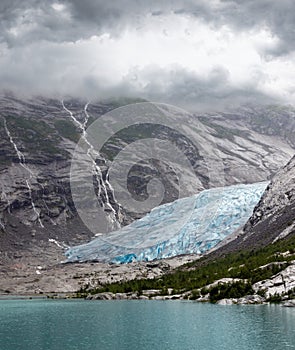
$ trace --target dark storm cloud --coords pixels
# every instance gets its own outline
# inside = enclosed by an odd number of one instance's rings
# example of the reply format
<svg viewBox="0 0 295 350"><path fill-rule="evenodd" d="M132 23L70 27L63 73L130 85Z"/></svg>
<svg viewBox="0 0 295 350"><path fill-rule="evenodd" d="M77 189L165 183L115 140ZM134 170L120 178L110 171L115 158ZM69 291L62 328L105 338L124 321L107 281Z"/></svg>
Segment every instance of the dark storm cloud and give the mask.
<svg viewBox="0 0 295 350"><path fill-rule="evenodd" d="M126 0L111 1L91 0L66 0L62 1L46 0L1 0L0 5L0 40L7 43L10 46L25 45L29 42L41 40L46 40L59 42L66 41L74 41L88 38L93 35L99 35L105 31L115 35L119 35L121 31L128 26L135 27L141 24L143 18L148 15L155 16L173 11L174 6L171 9L166 1ZM64 5L64 11L56 11L51 5L56 4ZM15 29L20 30L16 36Z"/></svg>
<svg viewBox="0 0 295 350"><path fill-rule="evenodd" d="M261 28L267 29L271 31L272 35L277 36L280 42L278 46L269 54L282 55L295 50L295 0L222 0L217 4L209 1L205 3L197 1L193 1L183 2L174 13L191 15L206 21L217 28L222 25L226 25L230 26L237 31Z"/></svg>
<svg viewBox="0 0 295 350"><path fill-rule="evenodd" d="M122 30L129 26L139 26L144 16L159 16L170 13L181 15L186 14L197 18L217 27L225 24L231 26L236 30L241 30L264 26L280 39L279 45L270 53L277 54L284 54L295 49L295 0L236 0L206 1L198 0L194 1L132 0L105 1L99 0L66 0L62 1L46 0L0 0L0 38L10 46L19 45L24 45L29 42L41 40L58 41L74 41L100 34L106 30L114 35L119 35ZM55 3L65 5L65 10L60 12L50 6ZM16 36L13 30L18 28L19 32Z"/></svg>
<svg viewBox="0 0 295 350"><path fill-rule="evenodd" d="M206 1L198 0L194 1L132 0L105 1L99 0L66 0L62 1L44 0L1 0L0 4L1 22L1 39L11 45L19 45L34 40L67 41L74 41L94 35L99 35L105 30L117 35L126 27L140 25L142 18L148 15L159 16L170 13L191 15L215 26L227 24L233 26L236 30L240 30L264 26L280 39L280 44L276 50L276 54L288 52L295 49L295 0L236 0ZM65 4L64 14L52 8L53 3ZM13 27L20 27L20 32L17 37L11 31Z"/></svg>
<svg viewBox="0 0 295 350"><path fill-rule="evenodd" d="M24 1L14 0L1 0L0 5L1 16L0 27L0 41L6 43L9 47L24 46L34 42L45 40L54 42L75 41L86 36L91 36L94 29L86 26L82 29L79 22L75 23L69 11L65 8L65 14L55 10L51 5L57 2L50 0L28 0Z"/></svg>
<svg viewBox="0 0 295 350"><path fill-rule="evenodd" d="M245 1L241 0L224 0L225 7L220 13L224 23L228 22L231 25L238 30L251 28L264 27L269 29L273 35L277 36L280 41L276 49L268 53L271 53L279 55L294 51L295 47L295 0L249 0Z"/></svg>
<svg viewBox="0 0 295 350"><path fill-rule="evenodd" d="M3 88L34 93L49 94L65 94L106 97L120 95L140 96L151 100L162 101L201 108L206 106L244 103L249 101L270 102L272 97L259 88L264 78L262 70L259 77L253 77L253 83L233 84L232 74L222 67L222 61L218 67L213 67L207 76L201 75L185 66L173 68L157 65L157 60L152 65L139 68L130 67L129 73L124 72L118 82L106 84L99 75L92 74L91 65L100 64L100 60L96 58L105 54L97 48L90 65L87 60L90 49L80 44L70 45L108 32L115 42L126 29L136 30L143 27L152 20L171 15L178 18L187 17L191 20L201 22L217 32L224 26L228 27L233 34L243 31L248 32L252 30L257 33L262 29L269 30L278 40L278 44L269 48L261 47L257 48L262 56L266 54L269 61L278 56L291 54L295 49L295 1L291 0L185 0L103 0L0 0L0 79ZM159 27L149 27L156 42L159 35ZM120 63L120 57L110 58L110 66ZM102 65L101 70L108 68ZM160 28L163 33L166 28Z"/></svg>
<svg viewBox="0 0 295 350"><path fill-rule="evenodd" d="M55 42L72 41L88 38L93 35L98 35L107 30L113 34L119 34L122 29L129 25L134 26L139 18L146 15L147 9L144 1L139 2L134 5L134 2L125 0L115 1L102 1L88 0L78 1L30 0L1 0L0 5L0 40L11 47L21 45L40 40L46 40ZM55 10L51 5L56 4L64 5L64 9L60 11Z"/></svg>
<svg viewBox="0 0 295 350"><path fill-rule="evenodd" d="M127 0L113 1L73 0L68 2L74 17L78 22L82 21L87 24L91 23L95 26L99 25L104 28L112 28L121 29L120 25L136 25L140 17L148 14L161 15L173 12L176 14L188 14L209 23L214 26L227 25L233 26L235 30L254 29L258 27L263 27L267 28L280 39L280 44L273 53L279 54L283 54L295 49L295 0L221 0L219 4L214 1L204 1L200 0L192 1L141 1Z"/></svg>

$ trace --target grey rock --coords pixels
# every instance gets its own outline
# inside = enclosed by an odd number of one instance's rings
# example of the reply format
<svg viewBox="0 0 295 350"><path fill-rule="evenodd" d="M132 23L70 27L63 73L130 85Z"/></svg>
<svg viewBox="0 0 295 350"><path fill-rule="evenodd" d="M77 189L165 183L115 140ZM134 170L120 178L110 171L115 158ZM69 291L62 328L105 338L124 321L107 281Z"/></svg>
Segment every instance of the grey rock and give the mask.
<svg viewBox="0 0 295 350"><path fill-rule="evenodd" d="M215 251L219 249L218 253L225 253L244 249L262 247L295 234L295 156L273 176L261 199L255 208L253 213L243 228L236 232L215 248Z"/></svg>
<svg viewBox="0 0 295 350"><path fill-rule="evenodd" d="M295 307L295 300L289 300L287 301L286 301L282 303L282 306L287 307Z"/></svg>
<svg viewBox="0 0 295 350"><path fill-rule="evenodd" d="M112 293L97 293L99 294L90 295L85 298L88 300L112 300L116 298L114 294Z"/></svg>
<svg viewBox="0 0 295 350"><path fill-rule="evenodd" d="M265 298L262 297L258 295L247 295L247 296L240 298L237 299L236 303L239 304L261 304L265 302Z"/></svg>
<svg viewBox="0 0 295 350"><path fill-rule="evenodd" d="M277 274L268 279L262 281L256 282L253 286L254 291L265 290L266 294L266 297L273 296L271 295L277 294L281 295L282 294L288 293L288 291L293 290L295 287L295 264L293 263Z"/></svg>
<svg viewBox="0 0 295 350"><path fill-rule="evenodd" d="M215 304L222 305L232 305L236 303L236 299L222 299L216 302L218 303Z"/></svg>
<svg viewBox="0 0 295 350"><path fill-rule="evenodd" d="M162 296L159 295L151 297L152 300L165 300L166 298L166 296Z"/></svg>
<svg viewBox="0 0 295 350"><path fill-rule="evenodd" d="M241 305L252 304L262 304L265 302L265 298L262 297L258 295L247 295L247 296L239 298L236 298L222 299L218 301L217 300L217 304L222 305L230 305L237 304Z"/></svg>

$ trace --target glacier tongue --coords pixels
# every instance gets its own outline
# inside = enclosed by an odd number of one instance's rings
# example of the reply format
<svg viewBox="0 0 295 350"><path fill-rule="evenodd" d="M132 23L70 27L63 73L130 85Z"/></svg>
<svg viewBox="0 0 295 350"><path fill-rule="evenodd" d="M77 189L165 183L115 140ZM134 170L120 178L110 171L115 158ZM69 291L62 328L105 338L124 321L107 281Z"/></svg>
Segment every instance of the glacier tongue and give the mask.
<svg viewBox="0 0 295 350"><path fill-rule="evenodd" d="M172 203L165 204L155 208L146 216L119 230L106 234L102 234L88 243L71 248L66 251L67 262L73 262L96 261L118 263L126 263L134 261L148 261L166 258L184 254L201 254L212 248L222 240L245 223L252 213L253 209L260 199L268 183L264 182L248 185L236 185L227 187L205 190L196 195L186 198L179 199Z"/></svg>

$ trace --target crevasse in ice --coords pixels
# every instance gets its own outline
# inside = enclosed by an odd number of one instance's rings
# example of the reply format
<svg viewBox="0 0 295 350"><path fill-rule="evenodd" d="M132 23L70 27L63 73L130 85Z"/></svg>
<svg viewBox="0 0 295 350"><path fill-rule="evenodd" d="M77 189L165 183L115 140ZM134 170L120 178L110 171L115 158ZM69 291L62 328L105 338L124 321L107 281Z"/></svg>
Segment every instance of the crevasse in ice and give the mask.
<svg viewBox="0 0 295 350"><path fill-rule="evenodd" d="M190 197L179 199L172 203L165 204L155 208L143 218L117 231L100 235L88 243L70 248L66 252L67 262L73 262L96 261L116 263L128 263L134 261L148 261L166 258L184 254L201 254L212 248L246 222L262 195L267 185L265 182L247 185L243 184L220 188L205 190L196 195Z"/></svg>

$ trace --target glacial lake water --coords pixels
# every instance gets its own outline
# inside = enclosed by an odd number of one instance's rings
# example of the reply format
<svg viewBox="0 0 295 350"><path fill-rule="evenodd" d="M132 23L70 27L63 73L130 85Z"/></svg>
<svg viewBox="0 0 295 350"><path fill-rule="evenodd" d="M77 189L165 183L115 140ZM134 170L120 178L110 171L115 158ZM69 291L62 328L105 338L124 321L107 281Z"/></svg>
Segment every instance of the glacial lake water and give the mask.
<svg viewBox="0 0 295 350"><path fill-rule="evenodd" d="M128 350L132 349L141 350L224 350L258 350L295 349L295 308L284 308L278 305L263 305L257 306L243 305L223 306L181 301L103 301L63 300L0 300L0 350L7 350Z"/></svg>

